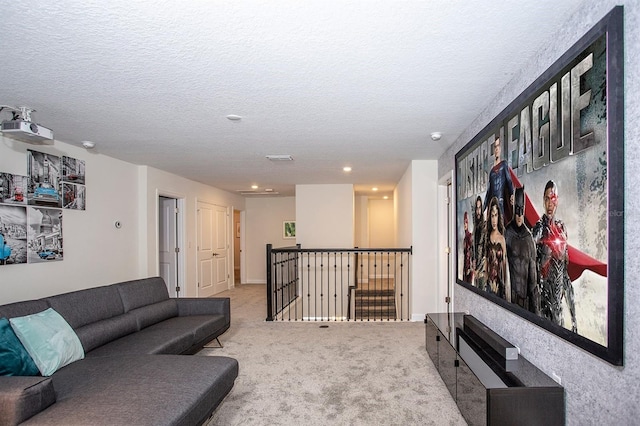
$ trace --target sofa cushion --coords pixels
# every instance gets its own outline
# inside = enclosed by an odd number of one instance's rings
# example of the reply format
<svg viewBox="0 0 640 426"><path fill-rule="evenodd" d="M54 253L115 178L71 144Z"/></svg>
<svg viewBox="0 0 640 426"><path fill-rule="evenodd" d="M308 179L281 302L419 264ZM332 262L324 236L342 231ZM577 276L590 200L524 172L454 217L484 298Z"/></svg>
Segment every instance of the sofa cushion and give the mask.
<svg viewBox="0 0 640 426"><path fill-rule="evenodd" d="M63 316L72 328L76 329L85 325L124 314L124 308L118 291L115 286L103 286L75 291L50 297L46 299L50 306Z"/></svg>
<svg viewBox="0 0 640 426"><path fill-rule="evenodd" d="M191 425L202 424L230 390L238 373L238 364L235 359L224 357L165 355L154 355L144 356L129 356L97 357L88 358L60 369L52 377L57 394L57 402L44 412L29 419L25 424L74 425Z"/></svg>
<svg viewBox="0 0 640 426"><path fill-rule="evenodd" d="M9 321L5 318L0 318L0 375L5 376L30 376L39 375L39 370L11 327Z"/></svg>
<svg viewBox="0 0 640 426"><path fill-rule="evenodd" d="M125 312L144 306L160 302L169 299L168 291L164 281L161 277L148 278L120 283L114 285L118 290L121 297Z"/></svg>
<svg viewBox="0 0 640 426"><path fill-rule="evenodd" d="M175 300L172 299L159 302L134 309L128 312L136 318L138 330L140 330L167 319L178 316L178 309Z"/></svg>
<svg viewBox="0 0 640 426"><path fill-rule="evenodd" d="M217 297L211 298L179 298L175 299L178 306L178 310L179 316L196 315L205 315L218 314L225 315L230 313L230 298L226 297L223 298Z"/></svg>
<svg viewBox="0 0 640 426"><path fill-rule="evenodd" d="M97 348L86 354L87 357L96 357L128 354L175 354L192 353L194 345L205 343L220 334L220 330L225 327L225 317L221 315L210 315L208 316L198 316L176 317L168 319L127 336L122 337L114 341Z"/></svg>
<svg viewBox="0 0 640 426"><path fill-rule="evenodd" d="M130 334L136 332L138 329L136 317L130 314L119 315L119 316L88 324L77 329L75 331L83 346L85 353L119 338Z"/></svg>
<svg viewBox="0 0 640 426"><path fill-rule="evenodd" d="M195 341L193 328L178 321L179 317L175 317L161 322L129 335L108 343L91 351L87 356L95 357L119 355L144 354L179 354L185 351L193 345Z"/></svg>
<svg viewBox="0 0 640 426"><path fill-rule="evenodd" d="M39 376L35 377L22 376L2 377L0 397L0 424L10 426L19 424L52 405L56 399L52 378Z"/></svg>
<svg viewBox="0 0 640 426"><path fill-rule="evenodd" d="M181 327L190 328L194 333L195 342L199 342L208 338L211 340L215 337L212 336L221 334L221 330L225 327L225 317L222 315L195 315L193 316L179 317L175 319L175 323L179 323Z"/></svg>
<svg viewBox="0 0 640 426"><path fill-rule="evenodd" d="M24 316L44 311L45 310L50 307L46 300L32 300L28 301L17 302L5 305L0 306L0 317L4 317L8 318Z"/></svg>
<svg viewBox="0 0 640 426"><path fill-rule="evenodd" d="M73 330L60 314L51 308L42 312L22 317L15 317L10 319L11 326L37 366L42 376L49 376L61 367L85 357L81 343Z"/></svg>

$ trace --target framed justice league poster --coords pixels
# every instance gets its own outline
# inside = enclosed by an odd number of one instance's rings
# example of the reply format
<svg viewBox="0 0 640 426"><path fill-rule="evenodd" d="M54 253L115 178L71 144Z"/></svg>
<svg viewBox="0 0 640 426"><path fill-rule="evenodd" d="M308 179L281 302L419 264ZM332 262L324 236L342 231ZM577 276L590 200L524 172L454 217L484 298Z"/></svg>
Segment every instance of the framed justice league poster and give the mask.
<svg viewBox="0 0 640 426"><path fill-rule="evenodd" d="M465 146L455 155L456 181L456 283L492 301L614 365L623 365L624 213L623 68L623 8L615 8L573 46Z"/></svg>

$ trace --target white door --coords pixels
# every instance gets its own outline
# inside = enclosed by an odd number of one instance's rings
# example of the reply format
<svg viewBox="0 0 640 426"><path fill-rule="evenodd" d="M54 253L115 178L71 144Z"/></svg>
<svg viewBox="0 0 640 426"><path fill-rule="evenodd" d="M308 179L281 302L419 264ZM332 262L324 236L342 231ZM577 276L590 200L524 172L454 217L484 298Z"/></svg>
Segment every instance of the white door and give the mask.
<svg viewBox="0 0 640 426"><path fill-rule="evenodd" d="M198 245L197 249L198 255L198 297L208 297L228 289L229 272L228 263L228 249L229 249L227 232L228 226L228 216L226 207L206 203L198 201Z"/></svg>
<svg viewBox="0 0 640 426"><path fill-rule="evenodd" d="M160 196L159 201L159 273L166 283L170 297L177 297L177 259L178 255L177 250L177 229L176 225L177 205L177 200Z"/></svg>
<svg viewBox="0 0 640 426"><path fill-rule="evenodd" d="M228 235L229 221L229 215L226 207L219 206L215 206L215 232L214 239L215 243L214 250L214 256L216 264L214 290L214 294L228 290L229 288L230 273L229 266L230 257L229 252L230 248Z"/></svg>

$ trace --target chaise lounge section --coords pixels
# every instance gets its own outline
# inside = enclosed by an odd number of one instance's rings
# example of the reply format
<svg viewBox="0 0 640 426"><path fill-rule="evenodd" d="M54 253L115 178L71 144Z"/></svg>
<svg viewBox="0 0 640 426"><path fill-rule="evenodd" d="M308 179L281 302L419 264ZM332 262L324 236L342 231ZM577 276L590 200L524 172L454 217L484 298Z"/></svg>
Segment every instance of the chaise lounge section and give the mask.
<svg viewBox="0 0 640 426"><path fill-rule="evenodd" d="M203 423L231 390L238 373L238 363L234 358L222 357L184 356L193 354L226 331L230 325L230 304L228 298L169 298L165 283L160 276L67 293L41 299L0 306L0 317L13 318L34 314L52 308L62 316L75 332L84 350L84 358L60 368L49 377L37 376L0 376L0 424L57 425L104 424L153 425L195 425Z"/></svg>

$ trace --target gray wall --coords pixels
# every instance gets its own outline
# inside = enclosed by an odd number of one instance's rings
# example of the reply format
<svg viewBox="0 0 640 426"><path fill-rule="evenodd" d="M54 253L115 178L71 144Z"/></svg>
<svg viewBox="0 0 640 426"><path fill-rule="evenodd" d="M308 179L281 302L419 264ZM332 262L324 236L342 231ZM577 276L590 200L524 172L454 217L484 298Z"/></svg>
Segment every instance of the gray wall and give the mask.
<svg viewBox="0 0 640 426"><path fill-rule="evenodd" d="M615 367L551 334L460 286L455 285L455 305L457 311L469 311L508 340L519 346L524 356L549 374L555 373L560 376L565 387L568 425L627 425L640 423L640 332L640 284L636 279L640 274L640 257L632 254L640 252L640 224L638 213L640 206L640 187L636 171L640 170L640 156L633 154L640 151L640 1L586 0L578 9L571 20L549 37L537 56L529 61L506 87L502 89L484 111L463 133L452 147L439 159L438 168L439 176L443 176L454 168L454 155L595 24L617 4L624 4L625 50L625 233L625 325L624 340L625 350L624 367Z"/></svg>

